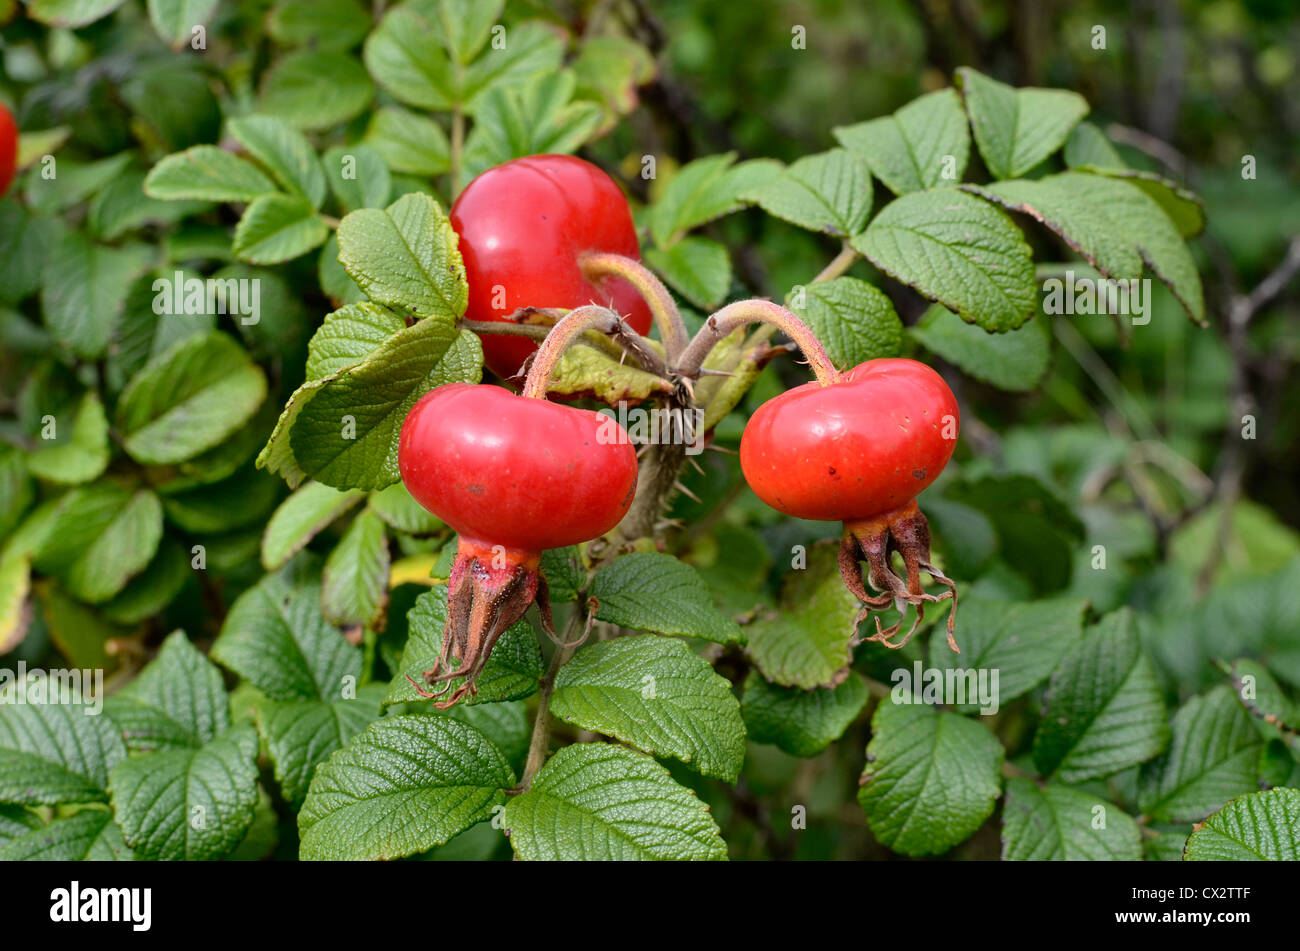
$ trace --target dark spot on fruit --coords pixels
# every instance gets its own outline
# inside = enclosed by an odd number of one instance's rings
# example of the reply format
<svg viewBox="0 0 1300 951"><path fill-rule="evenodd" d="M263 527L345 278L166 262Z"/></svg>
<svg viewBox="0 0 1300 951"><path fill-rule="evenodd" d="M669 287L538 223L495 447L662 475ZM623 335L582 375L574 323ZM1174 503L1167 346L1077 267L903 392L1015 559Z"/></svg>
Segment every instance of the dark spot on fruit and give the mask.
<svg viewBox="0 0 1300 951"><path fill-rule="evenodd" d="M836 476L836 469L832 466L828 468L828 474L833 477Z"/></svg>
<svg viewBox="0 0 1300 951"><path fill-rule="evenodd" d="M480 496L484 494L485 490L484 485L475 483L477 484L471 484L466 486L468 492L476 496Z"/></svg>
<svg viewBox="0 0 1300 951"><path fill-rule="evenodd" d="M925 478L927 473L927 468L920 468L918 469L913 469L912 474L913 478L917 480L921 480Z"/></svg>

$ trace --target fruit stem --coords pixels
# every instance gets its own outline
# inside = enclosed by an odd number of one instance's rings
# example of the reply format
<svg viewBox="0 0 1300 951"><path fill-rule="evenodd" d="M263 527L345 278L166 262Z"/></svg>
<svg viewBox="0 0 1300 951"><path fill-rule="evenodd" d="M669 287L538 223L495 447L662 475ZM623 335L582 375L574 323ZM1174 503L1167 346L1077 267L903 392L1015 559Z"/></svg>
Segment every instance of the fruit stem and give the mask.
<svg viewBox="0 0 1300 951"><path fill-rule="evenodd" d="M585 276L592 282L602 277L617 277L632 285L644 299L660 331L666 355L670 361L674 361L687 344L688 336L684 322L670 293L660 280L639 262L626 256L604 252L590 252L581 256L579 262Z"/></svg>
<svg viewBox="0 0 1300 951"><path fill-rule="evenodd" d="M829 386L839 381L839 374L821 343L812 330L790 311L770 301L758 299L752 299L732 303L713 314L682 353L676 368L681 376L692 378L698 377L703 363L716 344L738 328L759 321L772 326L789 336L803 353L820 385Z"/></svg>
<svg viewBox="0 0 1300 951"><path fill-rule="evenodd" d="M587 305L570 311L552 327L533 358L521 395L526 397L545 399L551 378L559 361L565 350L588 330L595 329L607 334L614 334L620 330L621 318L610 309L595 305Z"/></svg>

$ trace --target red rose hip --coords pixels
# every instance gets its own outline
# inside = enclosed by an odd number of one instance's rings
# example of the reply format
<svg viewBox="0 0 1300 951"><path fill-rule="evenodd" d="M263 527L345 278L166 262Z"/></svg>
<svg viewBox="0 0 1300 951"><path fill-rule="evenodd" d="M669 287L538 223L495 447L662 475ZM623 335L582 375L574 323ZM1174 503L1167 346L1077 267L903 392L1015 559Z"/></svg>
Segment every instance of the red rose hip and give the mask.
<svg viewBox="0 0 1300 951"><path fill-rule="evenodd" d="M641 334L648 332L653 318L642 296L626 281L608 276L592 284L583 273L578 259L586 252L608 252L639 260L638 240L627 201L617 184L600 168L571 155L537 155L514 160L483 172L468 184L452 206L449 219L458 236L469 287L466 320L501 323L522 306L570 309L595 302L628 317L630 325ZM486 365L502 378L514 377L537 344L525 337L487 334L482 337Z"/></svg>
<svg viewBox="0 0 1300 951"><path fill-rule="evenodd" d="M0 198L5 194L14 177L17 163L18 130L14 117L4 105L0 103Z"/></svg>
<svg viewBox="0 0 1300 951"><path fill-rule="evenodd" d="M594 539L615 527L631 505L637 482L637 453L626 437L609 439L617 423L597 413L521 396L497 386L456 383L435 388L415 404L403 424L399 447L399 467L403 482L415 500L458 532L458 550L448 581L448 614L440 658L424 676L426 686L464 676L464 682L437 706L444 709L477 689L474 683L498 638L536 602L547 634L554 637L546 581L539 568L542 551ZM436 695L415 684L422 696L443 696L449 688Z"/></svg>
<svg viewBox="0 0 1300 951"><path fill-rule="evenodd" d="M900 643L889 642L902 623L882 631L878 618L876 639L891 647L902 647L922 618L923 603L955 597L955 586L930 563L928 524L914 498L936 479L953 454L958 435L959 411L954 395L940 376L926 365L907 359L870 360L845 373L832 385L809 383L786 392L761 405L747 424L740 446L740 463L749 486L769 505L794 517L845 522L839 565L846 584L865 604L863 612L899 601L917 606L916 622ZM950 589L939 597L925 593L918 578L922 569ZM893 573L888 555L900 551L906 568L906 582ZM867 593L858 564L860 557L868 562L867 580L881 595ZM949 641L954 650L953 616L949 616Z"/></svg>

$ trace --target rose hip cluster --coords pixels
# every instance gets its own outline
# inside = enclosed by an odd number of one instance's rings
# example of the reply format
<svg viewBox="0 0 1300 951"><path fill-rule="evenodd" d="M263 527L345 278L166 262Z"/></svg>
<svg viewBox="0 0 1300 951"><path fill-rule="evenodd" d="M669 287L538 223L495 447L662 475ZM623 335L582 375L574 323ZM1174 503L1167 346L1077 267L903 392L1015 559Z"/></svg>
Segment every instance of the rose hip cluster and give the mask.
<svg viewBox="0 0 1300 951"><path fill-rule="evenodd" d="M836 371L812 333L789 312L767 301L740 302L716 313L690 343L669 294L639 263L639 248L630 210L618 186L600 169L575 157L543 155L512 161L482 174L467 186L450 211L470 285L467 321L477 321L488 367L512 382L528 371L520 395L492 384L449 384L430 391L412 408L403 425L399 453L400 475L414 499L458 532L458 551L447 584L448 610L440 657L415 688L443 709L476 692L476 681L500 635L536 602L544 631L556 641L541 552L593 540L617 528L637 495L638 459L629 439L609 440L607 416L546 400L549 379L564 348L593 329L615 337L645 368L666 377L680 398L690 398L712 345L743 324L765 320L789 334L811 363L818 377L763 404L749 422L741 440L740 461L747 482L764 502L794 517L845 522L838 564L847 587L864 603L858 624L874 609L915 607L915 621L900 639L902 620L868 638L900 648L918 627L925 603L957 598L955 586L930 561L928 526L914 499L945 467L956 445L959 408L941 376L922 364L906 359L875 359L843 373ZM524 334L487 331L483 323L513 324L525 312L563 313L541 346ZM643 341L653 319L660 327L663 355ZM922 570L948 589L938 596L923 591ZM895 551L901 556L905 578L890 566ZM948 642L955 651L953 609L948 621Z"/></svg>

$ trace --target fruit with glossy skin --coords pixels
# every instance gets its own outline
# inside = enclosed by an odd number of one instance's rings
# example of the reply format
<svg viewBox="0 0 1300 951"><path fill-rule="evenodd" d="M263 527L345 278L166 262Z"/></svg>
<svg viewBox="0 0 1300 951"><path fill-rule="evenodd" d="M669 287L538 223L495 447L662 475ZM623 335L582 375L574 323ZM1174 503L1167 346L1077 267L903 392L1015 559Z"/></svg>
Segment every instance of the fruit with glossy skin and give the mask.
<svg viewBox="0 0 1300 951"><path fill-rule="evenodd" d="M953 636L956 588L931 562L928 524L914 499L939 476L956 447L960 414L954 395L938 373L925 365L909 359L876 359L855 367L831 385L804 384L767 401L753 414L742 436L739 459L747 482L761 499L776 509L799 518L845 522L838 562L845 584L865 605L854 627L871 611L902 602L916 606L916 621L899 643L891 643L902 622L883 630L877 617L874 639L896 649L906 643L921 621L924 603L951 598L955 603L948 622L949 645L957 651ZM920 585L921 570L950 589L941 596L928 595ZM907 580L895 574L890 560L894 551L902 555ZM859 561L867 561L866 580L880 595L867 592Z"/></svg>
<svg viewBox="0 0 1300 951"><path fill-rule="evenodd" d="M813 382L792 389L762 404L747 424L740 446L741 464L750 487L770 506L795 517L819 520L850 520L879 515L902 507L936 479L955 449L959 414L955 398L939 374L926 365L907 359L870 360L843 374L839 383L826 387Z"/></svg>
<svg viewBox="0 0 1300 951"><path fill-rule="evenodd" d="M616 421L598 413L516 395L498 386L455 383L435 388L414 405L404 422L399 443L399 468L404 484L415 500L458 532L458 551L448 579L448 610L440 657L415 687L423 697L451 696L435 705L444 709L477 690L475 683L498 638L536 602L545 632L554 639L546 579L540 570L541 551L591 540L615 527L632 504L637 482L637 453ZM449 683L436 694L425 687L465 678L453 691Z"/></svg>
<svg viewBox="0 0 1300 951"><path fill-rule="evenodd" d="M471 181L454 203L449 218L458 236L469 287L466 320L500 323L521 307L570 309L595 302L625 316L638 333L648 333L652 318L646 303L631 285L617 277L588 282L578 261L584 252L608 252L639 260L639 245L628 202L616 183L601 169L571 155L540 155L517 159L487 170ZM485 363L502 378L513 377L538 345L524 336L482 335Z"/></svg>
<svg viewBox="0 0 1300 951"><path fill-rule="evenodd" d="M14 117L4 105L0 102L0 198L5 194L14 177L17 163L18 131Z"/></svg>

